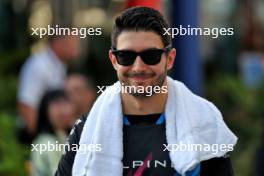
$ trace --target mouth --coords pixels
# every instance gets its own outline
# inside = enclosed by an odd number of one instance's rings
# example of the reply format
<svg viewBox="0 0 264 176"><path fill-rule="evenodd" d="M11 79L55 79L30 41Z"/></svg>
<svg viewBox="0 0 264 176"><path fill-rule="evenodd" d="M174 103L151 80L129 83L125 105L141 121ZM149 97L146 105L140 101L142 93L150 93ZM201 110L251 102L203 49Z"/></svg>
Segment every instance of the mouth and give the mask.
<svg viewBox="0 0 264 176"><path fill-rule="evenodd" d="M150 74L146 75L136 75L128 78L132 81L130 82L132 82L137 85L144 85L149 84L154 77L154 76L153 74Z"/></svg>
<svg viewBox="0 0 264 176"><path fill-rule="evenodd" d="M138 73L132 72L128 73L130 72L126 73L125 72L124 77L126 77L129 81L130 79L130 82L135 84L137 85L141 85L146 84L147 81L155 77L155 73L151 73L139 72Z"/></svg>

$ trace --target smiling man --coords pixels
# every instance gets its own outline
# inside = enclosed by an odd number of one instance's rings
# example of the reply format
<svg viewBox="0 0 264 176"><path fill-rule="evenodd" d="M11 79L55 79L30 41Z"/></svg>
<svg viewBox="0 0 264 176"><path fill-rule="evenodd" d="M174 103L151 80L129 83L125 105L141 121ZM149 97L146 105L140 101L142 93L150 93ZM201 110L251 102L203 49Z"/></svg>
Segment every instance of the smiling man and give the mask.
<svg viewBox="0 0 264 176"><path fill-rule="evenodd" d="M79 151L75 151L70 147L60 161L56 175L116 176L176 176L180 175L193 176L232 176L233 172L228 152L232 151L237 139L225 124L219 111L213 104L202 98L195 95L181 82L173 80L167 76L167 71L172 68L177 51L172 46L171 36L164 35L164 28L170 27L159 12L150 8L142 7L136 7L125 10L116 20L112 32L112 47L109 53L109 57L118 77L119 81L104 91L98 98L89 114L84 115L75 125L68 139L68 145L79 144ZM96 145L96 150L84 147L88 145ZM133 87L128 91L124 91L123 87Z"/></svg>

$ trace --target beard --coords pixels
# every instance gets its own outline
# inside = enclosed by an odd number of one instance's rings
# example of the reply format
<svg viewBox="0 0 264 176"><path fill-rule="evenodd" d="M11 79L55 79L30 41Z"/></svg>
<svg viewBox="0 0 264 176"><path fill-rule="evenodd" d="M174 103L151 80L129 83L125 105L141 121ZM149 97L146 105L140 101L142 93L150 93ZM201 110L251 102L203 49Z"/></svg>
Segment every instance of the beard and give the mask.
<svg viewBox="0 0 264 176"><path fill-rule="evenodd" d="M119 80L121 83L123 91L125 87L125 92L135 97L140 98L145 98L150 97L156 94L155 90L154 92L155 87L159 87L161 89L165 81L167 75L167 71L166 66L164 70L161 74L157 75L156 73L152 72L153 73L140 72L134 73L136 72L130 73L132 72L127 72L122 75L118 75ZM150 85L144 85L144 83L138 83L141 85L133 85L133 83L127 78L132 78L134 77L153 78L155 78L148 84ZM126 88L130 88L128 92Z"/></svg>

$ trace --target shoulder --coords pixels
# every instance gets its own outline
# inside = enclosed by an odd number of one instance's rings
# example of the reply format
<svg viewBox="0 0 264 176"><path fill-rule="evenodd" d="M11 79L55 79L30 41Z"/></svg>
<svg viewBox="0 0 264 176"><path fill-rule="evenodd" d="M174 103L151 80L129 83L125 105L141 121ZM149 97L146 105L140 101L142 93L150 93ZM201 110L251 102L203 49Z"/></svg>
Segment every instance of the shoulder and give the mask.
<svg viewBox="0 0 264 176"><path fill-rule="evenodd" d="M78 138L78 142L79 141L81 133L82 133L83 127L87 119L88 113L86 113L84 114L77 119L73 127L70 132L69 137L70 139L72 135L73 136L74 136Z"/></svg>
<svg viewBox="0 0 264 176"><path fill-rule="evenodd" d="M46 67L47 53L46 55L47 51L45 50L43 50L38 53L32 54L26 61L23 65L21 69L21 74L23 75L28 74L34 72L34 75L41 72L45 71Z"/></svg>
<svg viewBox="0 0 264 176"><path fill-rule="evenodd" d="M35 144L47 144L48 142L52 143L56 143L57 139L54 135L45 133L38 135L37 138L32 142Z"/></svg>

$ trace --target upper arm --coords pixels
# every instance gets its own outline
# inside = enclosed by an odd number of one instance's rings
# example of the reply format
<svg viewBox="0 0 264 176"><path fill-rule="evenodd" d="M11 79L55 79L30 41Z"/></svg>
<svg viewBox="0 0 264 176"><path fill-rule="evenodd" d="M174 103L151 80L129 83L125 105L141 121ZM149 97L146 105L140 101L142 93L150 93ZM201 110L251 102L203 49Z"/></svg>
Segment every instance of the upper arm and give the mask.
<svg viewBox="0 0 264 176"><path fill-rule="evenodd" d="M46 81L45 74L42 67L38 64L34 62L30 61L22 68L22 69L19 80L18 99L18 101L32 107L33 108L37 107L38 104L40 99L43 94L44 90L46 89L45 84L46 86Z"/></svg>

